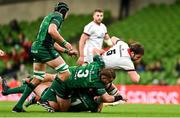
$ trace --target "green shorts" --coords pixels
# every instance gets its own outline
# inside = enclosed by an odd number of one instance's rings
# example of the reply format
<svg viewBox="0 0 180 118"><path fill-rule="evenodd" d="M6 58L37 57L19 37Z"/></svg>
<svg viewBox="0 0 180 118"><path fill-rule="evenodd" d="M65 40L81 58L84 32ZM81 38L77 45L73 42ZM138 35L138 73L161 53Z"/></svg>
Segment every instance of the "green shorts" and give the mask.
<svg viewBox="0 0 180 118"><path fill-rule="evenodd" d="M47 100L50 101L57 102L56 94L52 93ZM46 88L42 93L41 96L43 96L49 88L50 87Z"/></svg>
<svg viewBox="0 0 180 118"><path fill-rule="evenodd" d="M99 103L98 105L94 100L93 96L92 96L86 91L78 91L80 92L74 91L73 95L72 93L71 101L71 105L69 110L67 111L71 112L75 112L86 111L97 112L98 110Z"/></svg>
<svg viewBox="0 0 180 118"><path fill-rule="evenodd" d="M48 49L50 48L39 47L38 49L33 49L33 48L32 46L31 52L32 58L33 56L33 61L36 62L41 62L42 63L50 61L57 58L58 56L59 58L59 53L53 48Z"/></svg>
<svg viewBox="0 0 180 118"><path fill-rule="evenodd" d="M58 78L54 78L56 79L54 80L52 85L51 86L51 87L54 91L57 96L64 99L69 99L71 97L72 91L73 90L68 89L66 86L66 82L63 82L58 79Z"/></svg>

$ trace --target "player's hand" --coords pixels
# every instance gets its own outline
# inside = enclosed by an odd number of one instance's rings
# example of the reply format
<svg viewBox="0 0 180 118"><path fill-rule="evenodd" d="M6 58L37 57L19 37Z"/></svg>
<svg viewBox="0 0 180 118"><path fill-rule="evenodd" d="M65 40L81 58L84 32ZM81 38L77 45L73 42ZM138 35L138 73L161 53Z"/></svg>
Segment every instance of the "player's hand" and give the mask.
<svg viewBox="0 0 180 118"><path fill-rule="evenodd" d="M78 59L77 64L79 65L83 65L84 63L84 57L82 56L81 55Z"/></svg>
<svg viewBox="0 0 180 118"><path fill-rule="evenodd" d="M76 50L72 49L73 50L69 50L68 53L69 56L77 56L78 54L78 52Z"/></svg>
<svg viewBox="0 0 180 118"><path fill-rule="evenodd" d="M5 54L5 52L1 50L0 51L0 56L4 56Z"/></svg>
<svg viewBox="0 0 180 118"><path fill-rule="evenodd" d="M73 47L72 46L68 41L65 46L68 50L73 50Z"/></svg>
<svg viewBox="0 0 180 118"><path fill-rule="evenodd" d="M127 98L123 98L122 101L127 102L129 100Z"/></svg>

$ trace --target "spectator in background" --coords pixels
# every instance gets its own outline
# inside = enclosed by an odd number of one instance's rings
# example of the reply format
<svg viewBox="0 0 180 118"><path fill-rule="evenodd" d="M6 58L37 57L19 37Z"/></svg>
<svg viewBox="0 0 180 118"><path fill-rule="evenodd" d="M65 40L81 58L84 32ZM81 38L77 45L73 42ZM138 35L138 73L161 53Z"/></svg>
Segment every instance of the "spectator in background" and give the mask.
<svg viewBox="0 0 180 118"><path fill-rule="evenodd" d="M16 73L11 80L12 81L9 81L8 85L12 88L13 88L17 87L21 85L21 82L19 81L18 80Z"/></svg>
<svg viewBox="0 0 180 118"><path fill-rule="evenodd" d="M4 56L5 54L5 52L4 51L0 49L0 56Z"/></svg>
<svg viewBox="0 0 180 118"><path fill-rule="evenodd" d="M161 72L165 70L163 66L161 61L157 61L156 60L155 65L153 70L156 72Z"/></svg>
<svg viewBox="0 0 180 118"><path fill-rule="evenodd" d="M179 77L176 82L176 85L180 86L180 77Z"/></svg>
<svg viewBox="0 0 180 118"><path fill-rule="evenodd" d="M16 19L12 20L9 24L10 28L11 26L12 31L17 32L15 33L19 34L21 30L17 20Z"/></svg>
<svg viewBox="0 0 180 118"><path fill-rule="evenodd" d="M161 61L159 60L154 63L150 63L147 67L147 71L148 70L152 72L163 72L165 69L163 66Z"/></svg>
<svg viewBox="0 0 180 118"><path fill-rule="evenodd" d="M130 4L131 0L120 0L120 7L119 16L119 20L121 20L126 17L129 16Z"/></svg>
<svg viewBox="0 0 180 118"><path fill-rule="evenodd" d="M180 58L178 59L177 60L176 64L175 69L177 73L177 76L180 77Z"/></svg>
<svg viewBox="0 0 180 118"><path fill-rule="evenodd" d="M168 84L164 79L160 79L159 81L159 85L163 86L167 86Z"/></svg>
<svg viewBox="0 0 180 118"><path fill-rule="evenodd" d="M136 71L140 72L144 72L146 67L145 63L142 61L138 62L140 63L135 63L135 65Z"/></svg>
<svg viewBox="0 0 180 118"><path fill-rule="evenodd" d="M22 32L18 34L18 38L19 40L18 45L19 45L23 48L21 49L20 50L20 54L19 52L20 60L21 62L26 63L31 62L30 55L31 57L30 51L32 43L32 42L28 40L23 32Z"/></svg>
<svg viewBox="0 0 180 118"><path fill-rule="evenodd" d="M3 71L2 74L3 76L6 75L13 73L14 69L13 71L13 66L12 61L11 63L10 61L6 63L6 67Z"/></svg>
<svg viewBox="0 0 180 118"><path fill-rule="evenodd" d="M106 27L102 22L104 15L103 11L100 9L95 9L93 15L93 21L92 21L84 27L84 30L80 38L79 45L79 50L80 56L77 62L78 65L82 65L86 63L89 63L93 61L93 49L96 48L100 50L102 50L103 41L104 39L106 40L108 45L111 45L111 40L107 32L107 28Z"/></svg>
<svg viewBox="0 0 180 118"><path fill-rule="evenodd" d="M16 44L15 40L14 40L11 32L10 31L6 39L4 41L3 39L3 44L7 46L14 46Z"/></svg>
<svg viewBox="0 0 180 118"><path fill-rule="evenodd" d="M21 63L20 66L20 68L18 72L17 73L17 78L20 79L25 78L29 76L29 74L24 64Z"/></svg>
<svg viewBox="0 0 180 118"><path fill-rule="evenodd" d="M32 42L28 40L24 33L22 33L22 32L18 34L19 44L20 45L24 48L26 49L24 50L29 50L31 48Z"/></svg>

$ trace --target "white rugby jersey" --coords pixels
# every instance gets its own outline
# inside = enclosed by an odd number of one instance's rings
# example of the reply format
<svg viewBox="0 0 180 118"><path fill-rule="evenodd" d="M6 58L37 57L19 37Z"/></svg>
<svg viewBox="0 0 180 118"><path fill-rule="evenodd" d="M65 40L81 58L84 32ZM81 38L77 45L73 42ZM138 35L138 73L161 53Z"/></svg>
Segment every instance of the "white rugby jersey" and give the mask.
<svg viewBox="0 0 180 118"><path fill-rule="evenodd" d="M97 24L93 21L91 22L84 27L84 33L88 35L89 35L89 39L87 40L86 40L84 48L84 61L89 63L93 61L93 52L92 52L94 48L101 49L102 49L103 40L105 36L106 32L107 34L107 29L105 25L102 23L99 25Z"/></svg>
<svg viewBox="0 0 180 118"><path fill-rule="evenodd" d="M105 68L121 69L129 71L131 70L135 70L135 68L130 56L128 52L129 47L128 44L123 41L119 40L118 40L116 44L103 54L102 57L105 63Z"/></svg>

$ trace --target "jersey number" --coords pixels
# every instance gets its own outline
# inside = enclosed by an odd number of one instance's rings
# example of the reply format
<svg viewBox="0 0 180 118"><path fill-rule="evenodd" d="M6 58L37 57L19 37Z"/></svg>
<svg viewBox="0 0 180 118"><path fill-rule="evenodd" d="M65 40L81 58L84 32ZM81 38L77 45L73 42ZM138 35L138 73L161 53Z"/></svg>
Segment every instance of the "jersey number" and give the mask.
<svg viewBox="0 0 180 118"><path fill-rule="evenodd" d="M111 55L116 53L116 50L115 49L107 51L106 55L107 53L107 57L109 55Z"/></svg>
<svg viewBox="0 0 180 118"><path fill-rule="evenodd" d="M87 77L89 73L89 70L85 70L83 73L82 70L80 70L77 72L77 76L78 78Z"/></svg>

